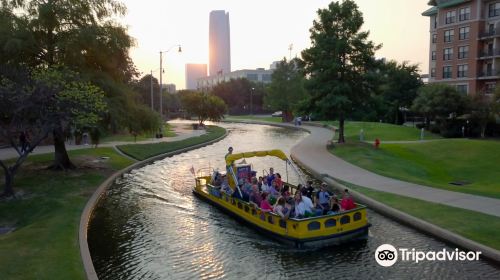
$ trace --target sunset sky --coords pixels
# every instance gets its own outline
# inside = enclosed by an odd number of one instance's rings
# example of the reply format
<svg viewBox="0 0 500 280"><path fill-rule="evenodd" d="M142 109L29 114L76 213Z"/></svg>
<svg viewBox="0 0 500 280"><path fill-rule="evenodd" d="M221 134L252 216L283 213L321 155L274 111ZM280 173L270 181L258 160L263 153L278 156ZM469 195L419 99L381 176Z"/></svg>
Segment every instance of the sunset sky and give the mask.
<svg viewBox="0 0 500 280"><path fill-rule="evenodd" d="M208 63L208 34L209 14L210 10L224 10L229 11L231 35L231 70L263 68L268 68L272 62L289 56L288 45L293 44L292 56L300 56L300 51L310 46L309 30L319 8L326 8L331 1L321 0L294 1L276 0L231 1L227 0L196 1L192 0L173 1L168 0L123 0L128 9L127 15L120 20L128 27L129 33L136 41L136 46L131 52L131 57L141 73L146 74L153 70L155 77L159 77L159 51L168 49L173 45L182 44L183 53L177 53L175 48L164 55L164 68L163 83L176 83L178 89L185 88L184 63ZM422 73L427 73L428 61L429 28L428 18L421 16L422 12L428 8L426 0L356 0L365 20L363 30L370 30L370 39L384 47L376 53L378 57L400 61L406 60L420 65Z"/></svg>

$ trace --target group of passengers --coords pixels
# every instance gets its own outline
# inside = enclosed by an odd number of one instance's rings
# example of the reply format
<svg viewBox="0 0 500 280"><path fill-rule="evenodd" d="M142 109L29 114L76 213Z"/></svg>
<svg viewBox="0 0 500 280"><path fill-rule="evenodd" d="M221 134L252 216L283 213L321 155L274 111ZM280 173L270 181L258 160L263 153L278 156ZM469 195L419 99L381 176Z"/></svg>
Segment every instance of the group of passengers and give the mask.
<svg viewBox="0 0 500 280"><path fill-rule="evenodd" d="M220 186L221 190L227 194L250 203L254 204L264 212L273 212L284 218L303 218L334 214L356 208L354 201L348 190L344 190L341 202L337 196L326 191L326 182L320 185L319 191L315 192L312 181L308 181L306 186L299 184L296 190L283 182L279 173L275 173L271 167L267 176L257 178L254 176L249 179L240 179L238 183L238 188L234 190L229 186L227 179L225 175L216 175L213 183L216 186Z"/></svg>

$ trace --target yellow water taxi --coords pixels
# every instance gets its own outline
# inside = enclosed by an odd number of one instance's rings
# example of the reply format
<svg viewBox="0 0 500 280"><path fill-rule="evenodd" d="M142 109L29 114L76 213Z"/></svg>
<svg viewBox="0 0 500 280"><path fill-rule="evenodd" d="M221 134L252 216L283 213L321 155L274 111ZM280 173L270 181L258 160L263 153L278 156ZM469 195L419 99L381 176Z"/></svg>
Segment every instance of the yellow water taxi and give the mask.
<svg viewBox="0 0 500 280"><path fill-rule="evenodd" d="M242 176L254 176L256 172L251 170L251 165L236 165L235 160L269 156L279 158L300 176L298 170L295 166L281 150L268 150L225 155L228 186L232 189L227 192L214 184L214 174L200 169L195 177L196 184L192 191L198 197L216 206L227 213L244 222L259 231L281 242L293 245L299 248L319 247L343 243L354 240L367 238L369 225L367 218L366 206L355 204L355 208L348 211L342 211L337 213L304 218L283 217L271 211L264 211L257 205L234 196L230 193L238 192L241 196L241 190L238 183ZM292 192L296 190L296 186L283 182L292 188ZM193 167L191 172L195 173Z"/></svg>

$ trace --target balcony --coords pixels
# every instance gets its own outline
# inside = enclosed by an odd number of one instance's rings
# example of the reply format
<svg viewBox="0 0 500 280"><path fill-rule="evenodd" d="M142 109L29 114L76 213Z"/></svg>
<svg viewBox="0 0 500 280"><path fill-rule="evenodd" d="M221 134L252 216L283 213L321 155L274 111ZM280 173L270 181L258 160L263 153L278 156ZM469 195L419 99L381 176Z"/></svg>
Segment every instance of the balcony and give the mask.
<svg viewBox="0 0 500 280"><path fill-rule="evenodd" d="M478 54L478 59L488 59L498 57L500 57L500 49L492 49L490 50L485 51L481 50Z"/></svg>
<svg viewBox="0 0 500 280"><path fill-rule="evenodd" d="M478 74L478 79L493 79L500 78L500 70L496 69L489 69L485 71L480 71Z"/></svg>
<svg viewBox="0 0 500 280"><path fill-rule="evenodd" d="M480 33L479 36L478 40L488 39L500 36L500 31L494 29L484 32Z"/></svg>

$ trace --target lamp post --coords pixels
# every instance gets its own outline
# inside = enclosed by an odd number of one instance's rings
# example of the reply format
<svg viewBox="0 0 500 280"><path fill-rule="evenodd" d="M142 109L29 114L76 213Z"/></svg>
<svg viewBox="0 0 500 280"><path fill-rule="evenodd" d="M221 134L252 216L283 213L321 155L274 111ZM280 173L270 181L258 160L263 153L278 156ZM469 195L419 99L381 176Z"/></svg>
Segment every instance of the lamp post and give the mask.
<svg viewBox="0 0 500 280"><path fill-rule="evenodd" d="M170 48L165 51L160 51L160 92L160 115L163 123L163 113L162 94L163 89L162 78L163 69L162 68L162 54L170 51L172 48L177 47L178 47L178 51L179 53L182 52L181 45L179 44L177 44L170 47ZM162 123L162 127L159 129L163 130L163 125Z"/></svg>
<svg viewBox="0 0 500 280"><path fill-rule="evenodd" d="M251 93L250 108L250 115L253 115L253 93L255 89L253 86L251 89Z"/></svg>
<svg viewBox="0 0 500 280"><path fill-rule="evenodd" d="M151 110L154 111L154 96L153 79L153 73L158 71L160 68L154 70L150 70L150 83L151 99Z"/></svg>

